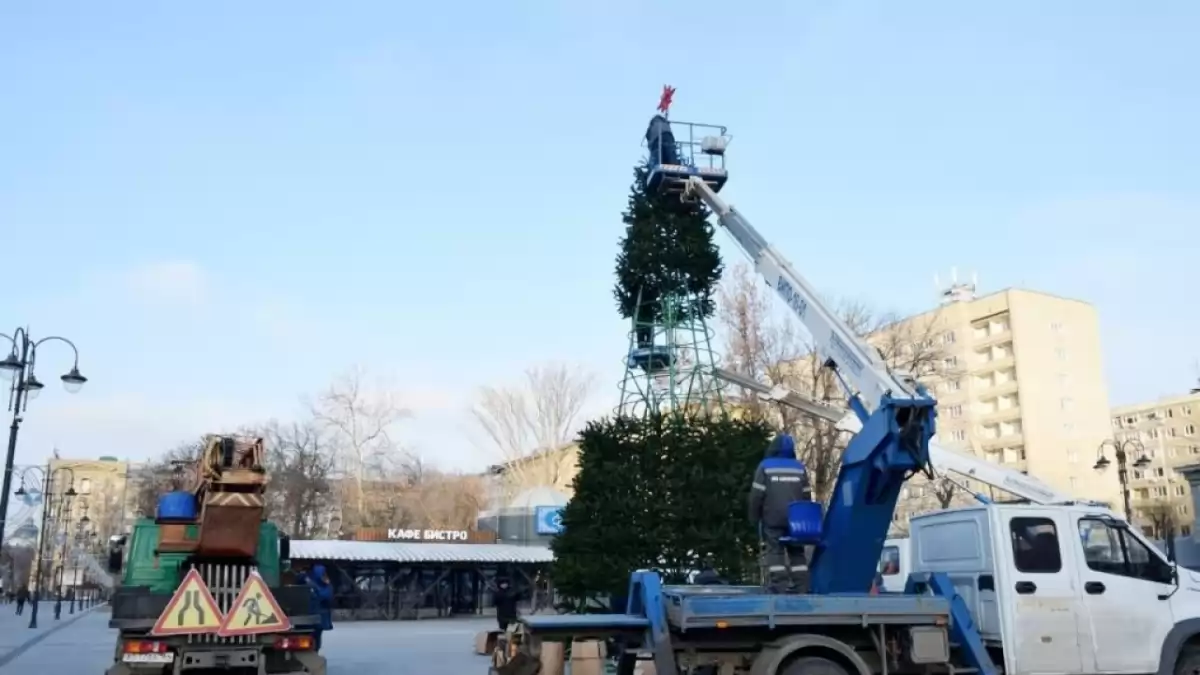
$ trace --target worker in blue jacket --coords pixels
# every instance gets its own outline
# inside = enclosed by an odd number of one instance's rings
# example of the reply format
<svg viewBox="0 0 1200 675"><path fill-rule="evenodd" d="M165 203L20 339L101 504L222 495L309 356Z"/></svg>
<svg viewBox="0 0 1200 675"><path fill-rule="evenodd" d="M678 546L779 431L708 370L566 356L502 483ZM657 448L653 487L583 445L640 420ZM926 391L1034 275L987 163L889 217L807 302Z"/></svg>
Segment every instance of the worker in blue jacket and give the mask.
<svg viewBox="0 0 1200 675"><path fill-rule="evenodd" d="M780 433L772 440L754 475L748 499L750 520L759 526L765 548L763 565L767 568L768 588L776 592L785 592L795 587L794 578L806 576L807 567L803 545L789 546L785 554L784 545L780 540L789 535L789 507L792 502L812 500L811 486L805 466L796 456L794 439L791 435Z"/></svg>
<svg viewBox="0 0 1200 675"><path fill-rule="evenodd" d="M321 649L323 632L333 628L332 619L333 589L324 565L314 565L310 573L303 576L304 583L308 585L312 591L312 610L319 617L320 623L314 634L316 651Z"/></svg>

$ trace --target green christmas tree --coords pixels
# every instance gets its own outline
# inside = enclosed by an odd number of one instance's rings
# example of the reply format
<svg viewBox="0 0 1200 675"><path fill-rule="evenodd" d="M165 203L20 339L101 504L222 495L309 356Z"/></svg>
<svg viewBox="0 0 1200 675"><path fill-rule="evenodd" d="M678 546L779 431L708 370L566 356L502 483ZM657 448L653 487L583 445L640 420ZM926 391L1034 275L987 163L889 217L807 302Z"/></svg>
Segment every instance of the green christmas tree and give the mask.
<svg viewBox="0 0 1200 675"><path fill-rule="evenodd" d="M662 320L662 299L670 295L692 295L698 302L687 305L707 319L715 311L714 293L722 272L721 258L713 237L714 231L707 219L708 210L698 202L681 200L678 194L650 193L646 185L647 170L644 165L636 168L627 210L623 213L623 221L627 226L616 265L617 282L614 293L622 317L643 322L658 322Z"/></svg>

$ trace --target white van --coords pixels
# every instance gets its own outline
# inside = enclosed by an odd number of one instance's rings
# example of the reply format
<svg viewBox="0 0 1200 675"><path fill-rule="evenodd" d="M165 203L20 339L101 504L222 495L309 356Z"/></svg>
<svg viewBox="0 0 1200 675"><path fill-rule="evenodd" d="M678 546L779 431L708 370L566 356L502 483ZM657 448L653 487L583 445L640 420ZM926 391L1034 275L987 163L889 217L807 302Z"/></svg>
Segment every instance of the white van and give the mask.
<svg viewBox="0 0 1200 675"><path fill-rule="evenodd" d="M889 592L903 592L911 568L910 549L910 540L906 538L886 539L878 568L883 581L882 591Z"/></svg>

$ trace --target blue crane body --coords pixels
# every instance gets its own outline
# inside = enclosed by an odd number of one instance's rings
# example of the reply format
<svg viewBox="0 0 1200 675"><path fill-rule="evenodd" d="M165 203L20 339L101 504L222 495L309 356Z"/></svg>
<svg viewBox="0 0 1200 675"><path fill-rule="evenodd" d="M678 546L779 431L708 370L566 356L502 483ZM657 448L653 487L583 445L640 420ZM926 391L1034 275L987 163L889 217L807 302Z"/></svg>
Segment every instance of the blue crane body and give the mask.
<svg viewBox="0 0 1200 675"><path fill-rule="evenodd" d="M829 638L807 632L814 627L833 632L840 626L879 629L900 628L915 642L919 630L941 631L948 654L951 640L968 667L981 675L998 675L965 603L945 574L913 575L904 594L870 594L879 560L904 482L918 472L930 473L930 444L936 429L936 402L913 376L890 369L878 351L855 334L823 303L817 293L738 211L716 196L727 180L723 157L730 138L722 126L667 121L665 114L655 116L648 130L648 188L704 202L811 336L817 359L836 374L862 427L848 444L820 527L810 529L806 543L814 545L808 594L770 594L761 586L663 586L657 573L639 570L632 575L625 615L531 616L521 620L532 635L551 640L558 636L624 637L652 654L658 673L679 673L678 655L700 653L710 641L729 641L733 631L770 631L773 642L762 643L764 633L753 633L763 646L754 658L752 673L793 675L796 651ZM618 669L619 675L633 672L631 664Z"/></svg>

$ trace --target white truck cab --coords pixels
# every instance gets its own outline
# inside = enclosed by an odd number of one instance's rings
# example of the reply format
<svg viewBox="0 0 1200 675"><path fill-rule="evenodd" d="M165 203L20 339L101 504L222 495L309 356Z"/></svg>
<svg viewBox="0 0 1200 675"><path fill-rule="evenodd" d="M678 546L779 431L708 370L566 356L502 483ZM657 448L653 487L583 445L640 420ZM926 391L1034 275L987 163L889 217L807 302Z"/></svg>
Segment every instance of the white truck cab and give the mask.
<svg viewBox="0 0 1200 675"><path fill-rule="evenodd" d="M989 504L924 514L910 519L911 572L946 572L966 602L986 643L1001 653L1004 672L1010 675L1109 673L1158 673L1164 675L1191 675L1200 671L1200 574L1175 566L1118 516L1107 509L1083 505L1039 505Z"/></svg>

